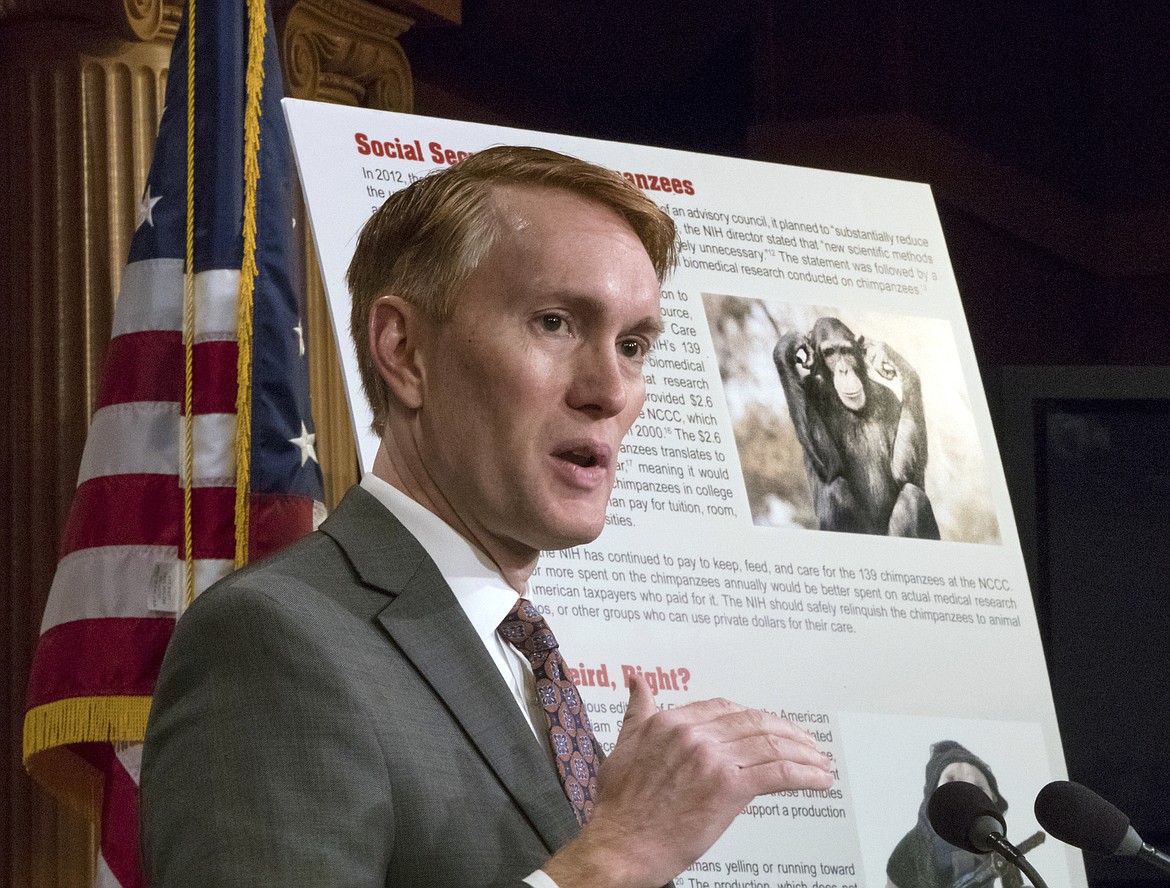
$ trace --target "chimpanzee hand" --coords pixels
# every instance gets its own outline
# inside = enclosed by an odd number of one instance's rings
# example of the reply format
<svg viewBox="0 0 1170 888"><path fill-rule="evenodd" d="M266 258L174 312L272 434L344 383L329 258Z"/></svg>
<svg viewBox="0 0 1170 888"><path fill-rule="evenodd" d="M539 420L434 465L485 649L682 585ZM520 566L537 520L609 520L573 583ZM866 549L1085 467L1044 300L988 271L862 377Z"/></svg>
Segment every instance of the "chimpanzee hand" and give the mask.
<svg viewBox="0 0 1170 888"><path fill-rule="evenodd" d="M900 401L903 400L903 380L900 368L887 345L882 342L859 337L858 343L862 348L869 378L893 391Z"/></svg>
<svg viewBox="0 0 1170 888"><path fill-rule="evenodd" d="M815 352L807 335L803 335L794 338L790 348L789 360L801 381L808 377L813 370L815 358Z"/></svg>

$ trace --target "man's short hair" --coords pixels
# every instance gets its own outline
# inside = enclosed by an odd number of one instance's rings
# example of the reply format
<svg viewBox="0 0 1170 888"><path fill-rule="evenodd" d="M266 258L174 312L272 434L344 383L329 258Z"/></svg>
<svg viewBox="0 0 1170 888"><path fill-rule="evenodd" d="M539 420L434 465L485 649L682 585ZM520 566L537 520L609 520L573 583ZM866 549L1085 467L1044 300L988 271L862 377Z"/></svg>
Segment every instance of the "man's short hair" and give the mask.
<svg viewBox="0 0 1170 888"><path fill-rule="evenodd" d="M492 190L501 185L558 189L590 199L614 211L629 224L645 248L661 284L676 262L675 225L669 216L618 172L562 154L536 147L498 146L478 152L446 169L436 171L391 195L366 223L361 232L346 277L352 297L351 327L364 389L373 414L372 430L381 437L392 398L371 357L367 320L375 299L393 293L442 323L452 315L456 293L486 255L500 229Z"/></svg>

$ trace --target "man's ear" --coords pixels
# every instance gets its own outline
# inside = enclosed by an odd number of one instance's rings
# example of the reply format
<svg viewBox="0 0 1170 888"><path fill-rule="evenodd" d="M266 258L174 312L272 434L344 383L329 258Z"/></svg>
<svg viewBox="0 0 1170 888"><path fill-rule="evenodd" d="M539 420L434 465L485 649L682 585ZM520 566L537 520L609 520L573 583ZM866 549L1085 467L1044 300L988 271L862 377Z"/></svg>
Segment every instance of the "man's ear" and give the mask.
<svg viewBox="0 0 1170 888"><path fill-rule="evenodd" d="M430 320L417 308L396 295L384 295L375 300L369 314L368 331L371 356L377 371L399 402L408 409L417 409L422 403L424 376L420 358L422 340L430 326Z"/></svg>

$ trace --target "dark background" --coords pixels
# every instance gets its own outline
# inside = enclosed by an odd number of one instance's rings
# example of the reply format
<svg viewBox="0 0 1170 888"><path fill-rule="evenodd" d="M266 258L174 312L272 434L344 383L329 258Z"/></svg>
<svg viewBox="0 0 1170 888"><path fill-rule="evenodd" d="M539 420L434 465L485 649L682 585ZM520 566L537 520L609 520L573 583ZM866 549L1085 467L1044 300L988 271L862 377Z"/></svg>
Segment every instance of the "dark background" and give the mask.
<svg viewBox="0 0 1170 888"><path fill-rule="evenodd" d="M1026 546L1071 777L1099 790L1129 812L1146 841L1170 846L1170 671L1167 667L1166 569L1170 564L1164 516L1170 485L1170 394L1163 375L1115 370L1169 364L1170 225L1170 5L1163 0L1055 2L776 2L464 0L461 28L414 28L402 40L414 72L417 113L928 182L934 192L1000 440ZM1086 861L1096 886L1168 884L1132 861ZM1045 385L1029 389L1012 368L1043 368ZM1004 400L1026 405L1026 421L1005 422ZM1095 377L1105 383L1083 400Z"/></svg>

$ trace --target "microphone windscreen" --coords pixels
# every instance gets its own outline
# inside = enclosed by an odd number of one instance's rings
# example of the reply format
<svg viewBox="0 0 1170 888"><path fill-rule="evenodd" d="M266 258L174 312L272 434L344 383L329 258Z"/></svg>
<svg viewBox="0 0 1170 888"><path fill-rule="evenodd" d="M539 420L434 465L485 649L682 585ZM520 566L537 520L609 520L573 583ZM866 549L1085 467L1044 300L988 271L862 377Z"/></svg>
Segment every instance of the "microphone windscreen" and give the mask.
<svg viewBox="0 0 1170 888"><path fill-rule="evenodd" d="M937 834L947 842L976 854L985 853L988 849L975 844L971 836L972 828L980 818L989 817L999 823L1001 833L1006 832L1006 826L1002 816L986 793L976 785L961 781L950 781L937 787L929 798L927 809L928 820Z"/></svg>
<svg viewBox="0 0 1170 888"><path fill-rule="evenodd" d="M1129 818L1118 808L1087 787L1071 781L1055 781L1045 786L1037 796L1034 807L1035 818L1047 832L1062 841L1088 851L1104 855L1116 853L1131 826Z"/></svg>

